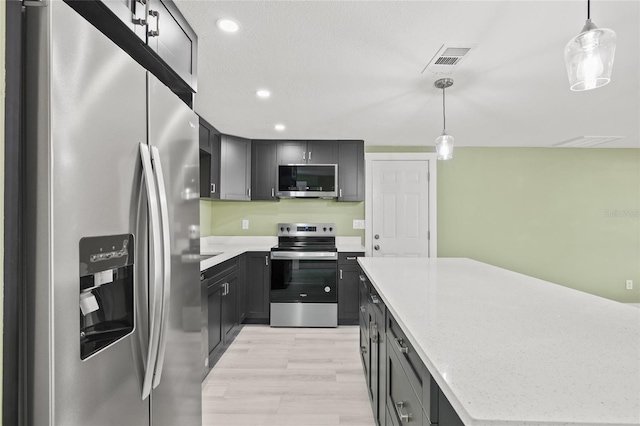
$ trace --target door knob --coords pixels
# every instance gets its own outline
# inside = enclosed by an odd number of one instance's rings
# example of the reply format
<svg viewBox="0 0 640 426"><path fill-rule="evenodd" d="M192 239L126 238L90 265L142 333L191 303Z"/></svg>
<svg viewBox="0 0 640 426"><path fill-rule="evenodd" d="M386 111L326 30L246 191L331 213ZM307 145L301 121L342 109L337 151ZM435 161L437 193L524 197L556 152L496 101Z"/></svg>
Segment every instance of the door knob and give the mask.
<svg viewBox="0 0 640 426"><path fill-rule="evenodd" d="M375 234L374 237L375 239L379 239L380 238L378 234Z"/></svg>
<svg viewBox="0 0 640 426"><path fill-rule="evenodd" d="M374 248L375 250L379 250L380 248L380 246L379 245L375 245Z"/></svg>

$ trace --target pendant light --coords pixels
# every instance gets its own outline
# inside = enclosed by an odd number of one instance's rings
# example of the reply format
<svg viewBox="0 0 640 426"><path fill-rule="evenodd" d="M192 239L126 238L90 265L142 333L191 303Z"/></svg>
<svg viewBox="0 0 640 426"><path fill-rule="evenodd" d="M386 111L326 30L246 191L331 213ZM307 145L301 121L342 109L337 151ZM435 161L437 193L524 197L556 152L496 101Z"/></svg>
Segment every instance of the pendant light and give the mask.
<svg viewBox="0 0 640 426"><path fill-rule="evenodd" d="M446 134L446 126L445 103L445 89L453 85L453 79L448 78L444 78L436 81L434 85L437 89L442 89L443 99L443 134L436 138L435 145L438 160L448 160L452 158L452 153L454 145L454 137L450 135Z"/></svg>
<svg viewBox="0 0 640 426"><path fill-rule="evenodd" d="M590 90L605 85L609 83L614 60L616 37L615 32L611 29L595 27L590 18L590 0L587 0L587 20L580 34L571 39L565 47L565 60L571 91L579 91Z"/></svg>

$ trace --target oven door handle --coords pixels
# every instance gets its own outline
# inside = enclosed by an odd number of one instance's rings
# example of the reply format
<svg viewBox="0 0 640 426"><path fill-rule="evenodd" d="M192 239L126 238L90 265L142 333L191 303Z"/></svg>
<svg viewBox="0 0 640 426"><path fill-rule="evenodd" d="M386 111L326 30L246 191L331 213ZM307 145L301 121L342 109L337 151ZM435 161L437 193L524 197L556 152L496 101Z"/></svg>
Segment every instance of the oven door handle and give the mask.
<svg viewBox="0 0 640 426"><path fill-rule="evenodd" d="M273 260L316 260L337 261L338 257L337 252L294 252L276 251L272 251L270 257Z"/></svg>

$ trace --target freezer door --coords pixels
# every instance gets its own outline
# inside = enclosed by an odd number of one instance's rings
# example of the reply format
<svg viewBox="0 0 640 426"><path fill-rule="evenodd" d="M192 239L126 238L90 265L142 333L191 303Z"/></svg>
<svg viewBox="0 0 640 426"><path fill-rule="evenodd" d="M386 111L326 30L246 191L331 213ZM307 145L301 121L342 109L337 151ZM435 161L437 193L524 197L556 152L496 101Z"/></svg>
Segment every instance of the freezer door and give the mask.
<svg viewBox="0 0 640 426"><path fill-rule="evenodd" d="M138 290L144 283L146 252L146 203L140 200L141 175L139 143L146 142L146 73L139 65L62 1L51 1L44 7L27 7L27 70L26 99L28 172L26 194L27 301L27 359L28 425L149 425L149 401L141 398L142 355L147 325L144 312L133 317L133 331L121 329L120 334L92 352L81 352L81 342L87 331L101 322L118 329L116 321L131 319L131 297L144 308L146 293ZM80 243L84 238L120 236L111 248L97 244L83 257ZM130 256L129 262L109 267L102 256ZM127 304L126 312L106 311L118 305L117 297ZM89 257L106 268L86 268Z"/></svg>
<svg viewBox="0 0 640 426"><path fill-rule="evenodd" d="M151 150L159 188L164 187L167 205L167 212L162 225L168 224L168 235L163 235L163 244L169 252L164 252L164 257L169 264L170 277L164 283L163 291L168 298L164 306L160 347L151 397L152 409L152 422L154 426L201 425L201 371L203 363L201 344L201 330L202 326L199 271L199 171L198 118L195 113L164 85L152 75L148 73L148 140Z"/></svg>

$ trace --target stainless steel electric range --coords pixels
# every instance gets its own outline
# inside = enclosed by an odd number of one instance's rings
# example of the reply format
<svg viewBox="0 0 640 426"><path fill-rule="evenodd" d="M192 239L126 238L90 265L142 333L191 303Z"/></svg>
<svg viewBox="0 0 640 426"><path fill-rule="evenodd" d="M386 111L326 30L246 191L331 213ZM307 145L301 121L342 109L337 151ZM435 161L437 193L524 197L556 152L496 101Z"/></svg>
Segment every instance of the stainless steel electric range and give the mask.
<svg viewBox="0 0 640 426"><path fill-rule="evenodd" d="M334 223L279 223L278 228L278 245L271 249L270 326L275 327L337 327L337 265L338 255L335 243L336 227Z"/></svg>

